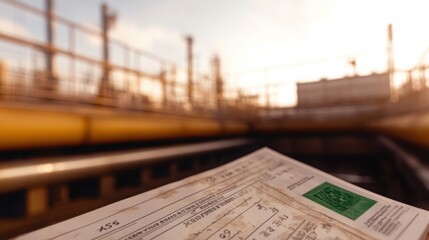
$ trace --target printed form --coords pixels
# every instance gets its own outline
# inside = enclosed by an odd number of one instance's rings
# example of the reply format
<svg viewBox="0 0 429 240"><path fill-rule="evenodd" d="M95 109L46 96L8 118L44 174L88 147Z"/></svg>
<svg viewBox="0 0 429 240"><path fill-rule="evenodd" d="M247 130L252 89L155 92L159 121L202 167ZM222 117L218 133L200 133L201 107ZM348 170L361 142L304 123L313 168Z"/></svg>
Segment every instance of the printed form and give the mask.
<svg viewBox="0 0 429 240"><path fill-rule="evenodd" d="M111 239L126 240L149 239L274 239L306 240L327 239L337 240L344 239L387 239L398 240L424 239L427 234L429 222L429 212L378 195L355 186L316 169L266 148L265 148L220 167L118 202L43 229L18 237L18 239Z"/></svg>

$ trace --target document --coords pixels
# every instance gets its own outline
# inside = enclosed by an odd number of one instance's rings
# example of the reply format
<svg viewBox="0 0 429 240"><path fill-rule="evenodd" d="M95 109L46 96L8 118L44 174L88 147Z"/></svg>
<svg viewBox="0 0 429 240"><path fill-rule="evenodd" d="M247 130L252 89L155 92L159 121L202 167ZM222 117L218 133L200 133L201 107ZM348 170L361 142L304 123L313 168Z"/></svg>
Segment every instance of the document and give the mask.
<svg viewBox="0 0 429 240"><path fill-rule="evenodd" d="M267 148L263 148L255 152L222 166L129 198L43 229L18 237L18 239L111 239L126 240L149 239L235 239L263 240L270 239L309 240L324 239L340 240L347 239L384 239L401 240L424 239L428 232L429 220L429 212L386 198L353 185Z"/></svg>

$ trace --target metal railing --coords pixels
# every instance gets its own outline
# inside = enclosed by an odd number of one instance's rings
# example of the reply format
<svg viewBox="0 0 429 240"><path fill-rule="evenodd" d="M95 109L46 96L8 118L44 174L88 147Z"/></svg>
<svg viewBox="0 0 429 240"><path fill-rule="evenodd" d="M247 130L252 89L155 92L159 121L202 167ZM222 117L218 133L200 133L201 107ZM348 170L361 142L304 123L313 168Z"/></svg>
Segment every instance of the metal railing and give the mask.
<svg viewBox="0 0 429 240"><path fill-rule="evenodd" d="M402 147L397 143L391 139L387 137L383 136L379 136L377 139L380 143L392 153L394 154L396 162L398 169L402 169L403 171L408 170L413 174L410 177L411 181L416 181L419 183L413 182L408 185L415 187L413 188L418 188L418 185L422 186L425 190L427 196L429 192L429 167L424 164L421 159L414 154L408 151ZM416 192L424 193L417 190Z"/></svg>
<svg viewBox="0 0 429 240"><path fill-rule="evenodd" d="M46 36L37 37L24 35L5 29L0 29L0 46L7 50L0 53L0 97L4 101L8 100L17 101L43 101L48 100L65 103L87 104L129 109L179 113L195 113L215 116L228 114L232 114L237 107L235 99L226 97L222 100L216 99L214 77L202 74L193 74L194 82L192 83L194 91L193 101L189 102L187 95L188 84L185 79L187 68L178 66L173 62L164 58L129 45L123 41L109 37L105 39L108 29L98 29L94 27L83 25L50 12L16 0L5 0L0 2L0 6L8 9L14 13L14 21L18 21L20 17L25 18L31 17L46 25ZM58 31L58 39L49 41L49 31L53 36ZM111 58L104 56L106 48ZM91 40L98 43L94 45L90 45ZM21 24L14 22L18 29ZM238 105L238 110L244 107ZM50 70L49 65L54 66Z"/></svg>
<svg viewBox="0 0 429 240"><path fill-rule="evenodd" d="M155 147L124 152L116 152L70 157L51 157L47 159L28 159L21 162L17 161L0 164L0 221L0 238L5 239L46 226L140 193L226 163L253 150L258 146L253 139L238 138L236 139L221 140L162 147Z"/></svg>
<svg viewBox="0 0 429 240"><path fill-rule="evenodd" d="M187 69L179 67L171 61L156 55L131 46L123 41L109 37L105 41L106 29L100 29L75 22L53 13L16 0L2 0L0 6L17 12L15 17L31 15L44 23L51 23L58 32L64 34L59 37L62 41L41 41L31 36L23 36L0 28L0 43L5 43L25 49L28 54L20 56L13 51L8 57L6 51L0 51L0 98L4 101L55 101L59 103L69 103L95 105L143 111L152 111L172 113L194 113L212 116L226 116L257 117L257 113L249 115L259 109L259 118L275 118L308 119L353 118L364 115L370 117L391 108L409 109L416 101L407 101L427 88L427 66L421 65L409 71L396 71L395 74L402 74L408 79L397 93L398 104L385 104L389 106L376 106L324 107L303 109L293 108L279 110L268 107L261 108L252 103L246 103L229 89L225 89L223 100L216 99L213 76L195 75L193 103L189 103L187 96L188 87L185 77ZM57 67L52 70L46 67L50 55ZM105 44L109 50L110 59L102 56ZM84 51L91 40L98 43L91 46L90 51ZM18 63L10 63L9 58L18 58ZM106 80L105 72L109 73L107 84L101 84ZM420 103L429 98L425 97Z"/></svg>
<svg viewBox="0 0 429 240"><path fill-rule="evenodd" d="M65 160L55 158L45 160L41 159L17 163L4 163L0 164L0 192L5 192L41 184L51 184L57 182L68 181L86 177L100 175L105 173L133 167L137 165L141 167L147 165L164 162L171 159L178 158L234 148L250 144L253 140L245 139L232 139L230 140L224 140L201 143L188 144L148 149L112 154L108 154L90 157L85 157L73 158Z"/></svg>

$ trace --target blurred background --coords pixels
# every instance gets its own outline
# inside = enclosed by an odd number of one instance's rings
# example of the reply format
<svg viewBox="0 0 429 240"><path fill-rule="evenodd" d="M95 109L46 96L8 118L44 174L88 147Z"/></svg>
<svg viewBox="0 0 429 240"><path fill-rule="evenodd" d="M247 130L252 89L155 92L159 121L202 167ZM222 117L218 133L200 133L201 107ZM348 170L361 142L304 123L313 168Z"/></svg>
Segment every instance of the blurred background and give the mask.
<svg viewBox="0 0 429 240"><path fill-rule="evenodd" d="M175 1L27 0L0 0L0 238L12 237L80 214L116 201L215 167L266 146L376 193L425 209L429 209L429 88L428 72L429 32L425 30L429 17L425 11L429 4L422 0L371 1L309 0L299 1L289 0Z"/></svg>

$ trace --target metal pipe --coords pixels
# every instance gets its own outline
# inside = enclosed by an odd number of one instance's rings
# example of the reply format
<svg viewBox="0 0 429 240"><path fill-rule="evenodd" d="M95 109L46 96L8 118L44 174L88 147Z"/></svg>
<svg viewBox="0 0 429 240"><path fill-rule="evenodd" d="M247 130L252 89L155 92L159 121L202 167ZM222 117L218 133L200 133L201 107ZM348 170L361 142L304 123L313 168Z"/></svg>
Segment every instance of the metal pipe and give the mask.
<svg viewBox="0 0 429 240"><path fill-rule="evenodd" d="M215 100L218 110L220 110L223 99L223 91L224 89L223 82L221 74L221 63L220 59L218 55L215 55L212 59L213 78L215 90Z"/></svg>
<svg viewBox="0 0 429 240"><path fill-rule="evenodd" d="M101 10L101 18L102 40L102 53L103 59L102 78L100 82L99 91L99 97L103 98L108 96L108 93L110 78L109 53L109 37L108 33L110 25L109 23L109 19L110 17L108 8L106 4L103 4Z"/></svg>
<svg viewBox="0 0 429 240"><path fill-rule="evenodd" d="M164 109L166 109L168 104L167 87L166 71L164 66L161 66L160 74L160 78L162 90L162 104Z"/></svg>
<svg viewBox="0 0 429 240"><path fill-rule="evenodd" d="M188 101L191 106L193 105L193 51L192 53L193 40L192 36L188 36L186 37L187 49L187 74L188 80L187 84L188 88L187 91L188 97Z"/></svg>
<svg viewBox="0 0 429 240"><path fill-rule="evenodd" d="M139 165L140 166L162 162L171 159L222 150L243 146L254 142L250 139L238 138L240 139L223 140L192 144L186 144L167 147L161 147L136 151L87 157L73 158L64 160L64 158L58 159L44 159L28 161L17 163L6 163L0 164L0 192L5 192L42 184L49 184L76 179L84 177L93 176Z"/></svg>
<svg viewBox="0 0 429 240"><path fill-rule="evenodd" d="M48 85L48 89L53 90L55 90L57 84L55 74L55 64L54 37L55 39L54 26L55 17L54 8L54 1L52 0L46 0L46 16L45 14L46 22L46 38L48 50L44 53L46 53L46 69L48 76L47 76L49 81Z"/></svg>

